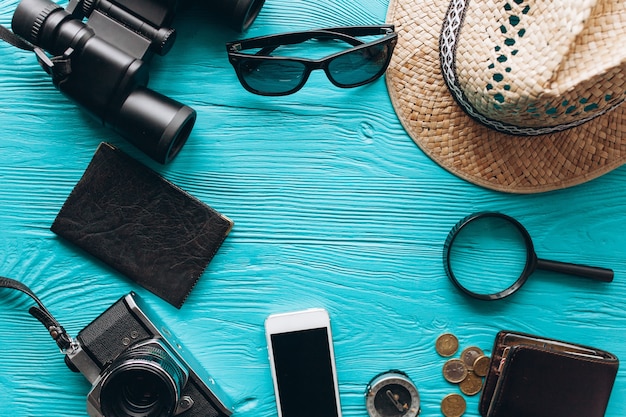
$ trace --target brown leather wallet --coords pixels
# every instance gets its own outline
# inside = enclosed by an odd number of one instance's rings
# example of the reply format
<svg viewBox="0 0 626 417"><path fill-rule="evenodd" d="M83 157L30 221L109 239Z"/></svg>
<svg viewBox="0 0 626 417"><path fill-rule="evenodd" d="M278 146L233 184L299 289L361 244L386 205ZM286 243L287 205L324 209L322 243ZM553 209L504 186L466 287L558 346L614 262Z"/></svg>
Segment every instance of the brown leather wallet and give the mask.
<svg viewBox="0 0 626 417"><path fill-rule="evenodd" d="M502 331L497 334L492 352L489 372L486 378L479 405L480 414L484 417L599 417L604 416L619 365L618 358L612 354L599 349L511 331Z"/></svg>
<svg viewBox="0 0 626 417"><path fill-rule="evenodd" d="M169 182L158 174L111 145L103 142L99 147L84 174L71 193L54 221L51 230L123 273L137 283L179 308L183 303L233 226L233 222L215 210Z"/></svg>

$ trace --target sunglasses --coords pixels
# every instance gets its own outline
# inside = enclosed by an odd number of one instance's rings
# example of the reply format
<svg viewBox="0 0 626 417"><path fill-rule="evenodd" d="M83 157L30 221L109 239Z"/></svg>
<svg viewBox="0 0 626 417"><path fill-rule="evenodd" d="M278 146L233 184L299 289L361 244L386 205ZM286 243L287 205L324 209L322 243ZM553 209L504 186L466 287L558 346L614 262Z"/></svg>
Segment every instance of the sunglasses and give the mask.
<svg viewBox="0 0 626 417"><path fill-rule="evenodd" d="M393 50L397 42L397 35L392 24L380 26L363 26L328 28L316 30L258 37L226 43L229 60L233 66L240 82L244 88L253 93L268 96L276 96L292 94L302 88L313 70L323 69L330 81L337 87L346 88L356 87L372 82L384 74L391 58ZM321 59L310 59L271 55L278 47L299 44L313 39L318 40L338 40L351 45L349 49L335 53ZM356 37L383 35L380 39L366 42ZM258 50L251 53L241 53L245 50Z"/></svg>

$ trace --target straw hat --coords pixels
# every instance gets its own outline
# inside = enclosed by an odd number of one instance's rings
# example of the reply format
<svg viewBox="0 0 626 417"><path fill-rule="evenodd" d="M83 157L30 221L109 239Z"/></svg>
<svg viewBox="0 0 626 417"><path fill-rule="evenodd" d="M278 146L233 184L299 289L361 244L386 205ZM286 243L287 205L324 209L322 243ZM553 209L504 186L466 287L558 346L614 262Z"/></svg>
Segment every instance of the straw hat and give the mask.
<svg viewBox="0 0 626 417"><path fill-rule="evenodd" d="M394 107L402 124L419 147L439 165L470 182L492 189L515 193L535 193L572 186L602 175L626 162L626 73L626 5L618 0L391 0L386 21L395 24L400 37L387 72L387 84Z"/></svg>

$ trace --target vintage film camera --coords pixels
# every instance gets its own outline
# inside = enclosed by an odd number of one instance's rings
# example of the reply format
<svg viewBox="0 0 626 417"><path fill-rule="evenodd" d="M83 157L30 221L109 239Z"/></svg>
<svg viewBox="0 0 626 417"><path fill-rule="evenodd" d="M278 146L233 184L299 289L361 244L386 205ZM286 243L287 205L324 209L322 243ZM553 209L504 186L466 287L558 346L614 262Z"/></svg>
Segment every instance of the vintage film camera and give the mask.
<svg viewBox="0 0 626 417"><path fill-rule="evenodd" d="M88 414L92 417L165 417L169 416L192 417L229 417L233 409L220 400L226 397L219 389L213 378L207 375L174 337L169 330L156 320L154 315L135 293L131 293L116 302L80 332L66 351L65 361L70 369L82 373L92 385L87 401Z"/></svg>
<svg viewBox="0 0 626 417"><path fill-rule="evenodd" d="M74 100L104 125L112 128L156 161L165 164L176 156L188 138L196 119L196 112L187 106L148 88L148 65L154 54L165 55L172 47L177 32L170 27L182 0L70 0L66 10L49 0L22 0L13 14L12 28L15 33L34 45L39 62L52 77L54 85L67 96ZM211 0L211 6L217 15L230 26L239 30L245 30L260 12L264 0ZM54 57L50 59L44 51L49 53Z"/></svg>

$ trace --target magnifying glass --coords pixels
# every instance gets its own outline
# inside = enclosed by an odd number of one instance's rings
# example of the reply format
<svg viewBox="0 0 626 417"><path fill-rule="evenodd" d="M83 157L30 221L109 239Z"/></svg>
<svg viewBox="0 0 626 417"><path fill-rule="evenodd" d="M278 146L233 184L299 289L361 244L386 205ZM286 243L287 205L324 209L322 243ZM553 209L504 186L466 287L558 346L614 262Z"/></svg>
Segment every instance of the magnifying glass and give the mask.
<svg viewBox="0 0 626 417"><path fill-rule="evenodd" d="M613 280L614 272L609 269L541 259L537 257L530 235L520 222L509 216L496 212L479 212L466 217L454 226L447 237L444 247L444 265L447 275L457 288L469 296L483 300L495 300L504 298L519 290L533 272L537 269L546 270L583 277L598 281L609 282Z"/></svg>

